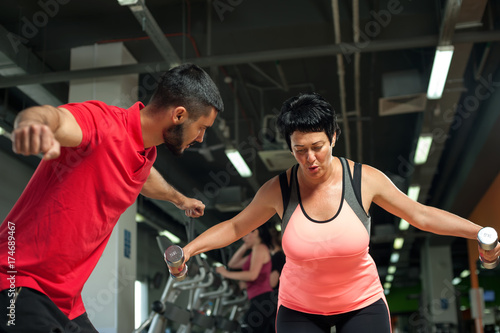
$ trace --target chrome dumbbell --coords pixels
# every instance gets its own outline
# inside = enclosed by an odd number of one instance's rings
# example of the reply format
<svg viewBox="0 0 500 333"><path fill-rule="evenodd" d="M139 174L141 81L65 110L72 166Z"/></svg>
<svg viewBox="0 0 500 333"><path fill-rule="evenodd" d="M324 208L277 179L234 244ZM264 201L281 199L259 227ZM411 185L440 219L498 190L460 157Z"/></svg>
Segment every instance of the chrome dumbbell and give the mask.
<svg viewBox="0 0 500 333"><path fill-rule="evenodd" d="M498 236L496 230L490 227L483 227L478 233L477 237L479 245L482 249L487 251L492 250L497 246L498 242ZM484 268L489 269L496 268L500 261L500 258L496 258L496 260L492 261L488 261L480 254L480 260Z"/></svg>
<svg viewBox="0 0 500 333"><path fill-rule="evenodd" d="M170 245L166 250L164 254L164 258L169 268L170 273L172 277L179 281L184 280L187 275L188 268L184 261L184 254L182 248L177 245Z"/></svg>

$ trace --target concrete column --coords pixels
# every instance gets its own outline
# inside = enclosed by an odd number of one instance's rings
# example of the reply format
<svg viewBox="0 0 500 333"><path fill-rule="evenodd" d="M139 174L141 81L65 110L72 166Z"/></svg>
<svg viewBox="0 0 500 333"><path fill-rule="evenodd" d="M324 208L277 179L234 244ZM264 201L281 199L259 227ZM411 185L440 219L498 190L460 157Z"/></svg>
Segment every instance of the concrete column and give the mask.
<svg viewBox="0 0 500 333"><path fill-rule="evenodd" d="M86 284L82 292L82 297L90 319L100 333L113 333L132 332L135 327L134 318L134 284L136 279L137 253L137 230L135 218L137 210L135 202L122 215L114 229L106 248L98 264ZM89 100L99 100L111 105L127 108L137 101L138 93L138 74L107 77L70 81L69 102L81 102ZM71 70L110 66L115 66L137 63L122 43L83 46L71 49Z"/></svg>
<svg viewBox="0 0 500 333"><path fill-rule="evenodd" d="M77 80L70 81L69 98L69 102L81 102L89 100L98 100L116 106L127 108L137 101L138 95L138 86L139 74L130 74L126 75ZM137 63L131 54L123 45L123 43L109 43L78 47L71 50L71 70L85 69L103 67L133 64Z"/></svg>
<svg viewBox="0 0 500 333"><path fill-rule="evenodd" d="M457 298L454 287L452 283L453 275L450 245L434 245L427 239L421 251L422 296L421 314L426 320L428 324L428 328L427 332L456 332L458 325Z"/></svg>

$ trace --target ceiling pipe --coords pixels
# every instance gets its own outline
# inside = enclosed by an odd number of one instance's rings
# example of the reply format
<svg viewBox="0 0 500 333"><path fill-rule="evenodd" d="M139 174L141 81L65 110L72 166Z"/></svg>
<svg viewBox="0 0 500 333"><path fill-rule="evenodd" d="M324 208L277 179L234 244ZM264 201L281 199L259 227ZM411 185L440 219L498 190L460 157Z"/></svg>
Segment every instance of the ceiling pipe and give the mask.
<svg viewBox="0 0 500 333"><path fill-rule="evenodd" d="M363 153L362 130L361 107L361 103L360 70L360 63L361 53L357 51L354 56L354 80L355 102L355 111L357 139L357 161L361 164L363 161ZM354 42L355 44L359 43L360 37L359 7L359 0L355 0L353 3L353 30Z"/></svg>
<svg viewBox="0 0 500 333"><path fill-rule="evenodd" d="M343 60L343 54L340 53L336 55L337 61L337 70L339 83L341 111L342 115L344 128L343 127L345 142L345 147L346 151L345 154L347 158L351 158L350 130L349 125L347 113L346 99L345 76L345 70ZM334 25L335 42L338 46L341 43L340 18L338 0L332 0L333 21Z"/></svg>
<svg viewBox="0 0 500 333"><path fill-rule="evenodd" d="M439 36L434 35L406 39L374 40L362 48L358 48L355 43L345 43L312 47L306 47L258 52L206 57L187 59L186 62L195 64L204 67L231 65L280 60L302 59L342 54L348 50L355 50L360 53L371 52L378 52L429 47L437 47ZM164 61L154 62L76 70L24 75L16 75L8 77L0 77L0 88L5 88L28 84L43 84L59 82L66 82L71 80L131 74L136 73L155 73L168 70L171 66ZM453 43L476 43L500 41L500 30L491 31L454 33Z"/></svg>

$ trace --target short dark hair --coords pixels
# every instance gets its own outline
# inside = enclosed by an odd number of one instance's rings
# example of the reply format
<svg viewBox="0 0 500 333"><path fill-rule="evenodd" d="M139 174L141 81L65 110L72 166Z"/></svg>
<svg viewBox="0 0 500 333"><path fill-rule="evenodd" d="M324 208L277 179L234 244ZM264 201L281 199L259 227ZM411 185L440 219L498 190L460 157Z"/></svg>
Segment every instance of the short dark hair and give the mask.
<svg viewBox="0 0 500 333"><path fill-rule="evenodd" d="M187 63L170 69L160 77L157 87L152 96L150 103L159 108L184 106L194 121L201 116L208 113L208 107L213 107L219 112L223 112L224 108L223 102L218 89L216 85L207 73L203 69L196 65Z"/></svg>
<svg viewBox="0 0 500 333"><path fill-rule="evenodd" d="M272 249L273 246L272 241L272 237L270 233L268 228L267 223L265 223L257 228L256 230L258 230L259 236L263 244L264 244L270 249Z"/></svg>
<svg viewBox="0 0 500 333"><path fill-rule="evenodd" d="M335 133L338 139L341 132L334 109L323 97L315 93L300 94L287 100L283 104L277 119L277 127L281 134L285 139L291 151L291 135L296 131L307 133L312 132L325 132L331 144Z"/></svg>

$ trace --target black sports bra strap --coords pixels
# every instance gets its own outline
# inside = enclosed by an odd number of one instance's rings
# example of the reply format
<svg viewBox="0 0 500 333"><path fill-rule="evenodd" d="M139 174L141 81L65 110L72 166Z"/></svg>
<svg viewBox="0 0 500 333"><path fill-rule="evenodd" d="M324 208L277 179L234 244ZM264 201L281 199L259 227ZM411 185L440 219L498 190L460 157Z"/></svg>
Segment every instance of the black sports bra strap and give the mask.
<svg viewBox="0 0 500 333"><path fill-rule="evenodd" d="M362 207L363 204L362 202L361 191L361 174L362 170L361 165L360 163L356 163L354 164L353 183L353 188L356 198Z"/></svg>
<svg viewBox="0 0 500 333"><path fill-rule="evenodd" d="M283 216L285 212L289 202L290 196L290 188L288 182L286 171L285 171L279 174L279 180L281 189L283 204Z"/></svg>
<svg viewBox="0 0 500 333"><path fill-rule="evenodd" d="M285 171L280 176L280 183L282 194L284 208L282 217L281 232L283 236L289 220L298 205L297 190L297 186L295 182L296 173L298 168L298 163L291 168L290 183L288 185L288 180Z"/></svg>

